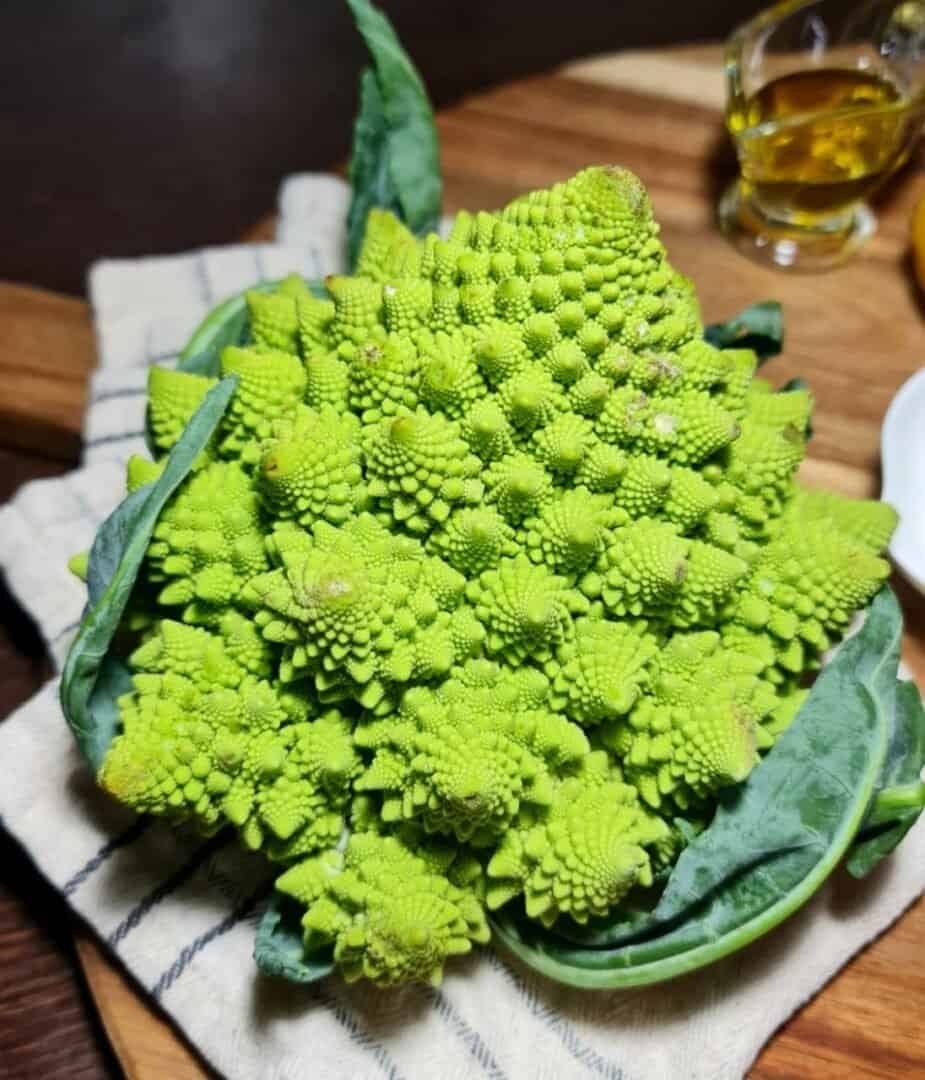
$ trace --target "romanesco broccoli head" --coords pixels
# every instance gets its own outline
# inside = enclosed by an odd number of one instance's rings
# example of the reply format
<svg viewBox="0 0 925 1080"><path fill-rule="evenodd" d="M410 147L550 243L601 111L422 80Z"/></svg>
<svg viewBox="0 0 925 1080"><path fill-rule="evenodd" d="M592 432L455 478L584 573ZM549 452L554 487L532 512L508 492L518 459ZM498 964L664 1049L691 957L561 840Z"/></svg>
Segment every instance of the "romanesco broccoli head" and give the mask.
<svg viewBox="0 0 925 1080"><path fill-rule="evenodd" d="M741 783L794 717L805 695L799 680L881 585L889 568L880 555L896 522L888 506L803 489L794 478L805 451L812 399L805 391L776 392L756 376L756 355L706 343L694 288L669 265L642 183L622 168L591 168L554 187L522 196L498 213L458 214L448 237L416 239L387 212L373 212L355 275L328 278L320 297L297 278L248 294L246 340L221 354L221 372L238 376L237 390L216 435L160 515L124 629L135 634L131 689L119 701L121 727L100 770L103 787L134 808L214 830L231 824L247 845L289 865L277 886L304 909L305 948L332 955L347 979L438 982L446 960L488 939L485 909L512 902L543 923L603 917L646 888L683 843L673 818L708 819L721 788ZM151 482L214 380L158 368L149 377L149 417L156 462L130 461L129 489Z"/></svg>

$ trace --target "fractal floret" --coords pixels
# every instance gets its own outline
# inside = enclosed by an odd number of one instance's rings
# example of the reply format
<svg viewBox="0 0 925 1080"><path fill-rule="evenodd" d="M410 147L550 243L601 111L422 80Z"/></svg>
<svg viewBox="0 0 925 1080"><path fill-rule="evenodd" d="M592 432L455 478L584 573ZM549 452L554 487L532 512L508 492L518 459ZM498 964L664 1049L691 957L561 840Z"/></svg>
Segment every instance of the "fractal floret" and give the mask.
<svg viewBox="0 0 925 1080"><path fill-rule="evenodd" d="M160 513L124 623L133 683L119 701L119 731L101 764L100 781L111 794L140 811L193 822L208 833L227 827L281 865L280 902L300 909L306 956L327 956L349 980L438 983L446 961L489 939L488 913L508 904L544 926L586 924L647 903L691 837L710 820L722 790L744 782L795 716L805 696L805 678L888 576L883 550L896 523L889 506L804 489L796 478L808 437L812 398L805 389L775 390L756 376L756 354L707 343L693 286L667 262L647 194L636 177L619 168L589 168L563 184L525 195L497 213L459 213L447 237L416 238L387 212L372 212L356 272L310 288L298 278L247 295L247 330L221 356L220 375L235 377L236 389L215 434ZM216 379L157 368L150 375L149 427L158 461L129 464L132 491L154 478Z"/></svg>

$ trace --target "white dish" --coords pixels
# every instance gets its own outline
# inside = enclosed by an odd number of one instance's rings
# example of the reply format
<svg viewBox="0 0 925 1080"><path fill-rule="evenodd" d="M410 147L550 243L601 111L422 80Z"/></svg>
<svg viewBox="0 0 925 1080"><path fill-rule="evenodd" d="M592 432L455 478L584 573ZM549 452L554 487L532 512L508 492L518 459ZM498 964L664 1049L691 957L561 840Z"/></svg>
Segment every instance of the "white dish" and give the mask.
<svg viewBox="0 0 925 1080"><path fill-rule="evenodd" d="M892 401L885 417L881 434L881 461L883 480L881 498L900 513L900 522L889 547L891 558L905 577L921 591L925 593L925 367L904 383Z"/></svg>

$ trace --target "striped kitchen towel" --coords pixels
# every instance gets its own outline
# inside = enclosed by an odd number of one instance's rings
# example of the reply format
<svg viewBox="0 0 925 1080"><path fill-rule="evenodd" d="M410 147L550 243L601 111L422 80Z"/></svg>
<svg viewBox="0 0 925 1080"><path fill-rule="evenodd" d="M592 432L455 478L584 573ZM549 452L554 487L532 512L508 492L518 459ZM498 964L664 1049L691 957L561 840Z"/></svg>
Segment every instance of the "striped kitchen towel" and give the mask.
<svg viewBox="0 0 925 1080"><path fill-rule="evenodd" d="M243 852L224 834L205 840L134 816L97 791L63 721L54 681L0 725L0 759L8 764L0 788L1 819L51 881L212 1065L234 1080L408 1078L412 1080L635 1078L740 1078L774 1030L865 944L886 928L925 889L925 822L868 881L859 883L838 874L805 909L756 945L704 971L671 983L637 991L583 993L549 983L487 949L451 965L441 989L414 987L383 991L330 978L305 989L258 975L252 960L253 937L271 885L261 859ZM340 269L346 188L332 176L299 176L287 182L281 194L279 244L212 249L171 258L107 261L95 267L89 280L101 363L94 377L85 430L85 465L67 477L29 483L0 512L0 565L14 594L35 619L59 667L84 607L84 589L65 570L67 556L88 546L99 523L122 496L125 459L143 447L144 390L147 365L172 363L190 331L212 305L260 279L298 271L314 278Z"/></svg>

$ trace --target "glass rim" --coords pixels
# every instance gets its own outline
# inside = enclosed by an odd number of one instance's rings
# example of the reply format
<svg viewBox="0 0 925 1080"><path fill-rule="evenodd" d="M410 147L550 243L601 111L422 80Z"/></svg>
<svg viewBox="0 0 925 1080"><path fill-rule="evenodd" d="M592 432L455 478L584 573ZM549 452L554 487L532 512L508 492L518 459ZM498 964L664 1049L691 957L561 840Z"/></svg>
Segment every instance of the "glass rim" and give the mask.
<svg viewBox="0 0 925 1080"><path fill-rule="evenodd" d="M746 40L758 32L805 8L819 4L825 0L780 0L734 28L726 40L723 53L723 63L727 89L727 102L740 99L744 96L741 84L741 53ZM918 92L898 101L877 108L877 112L890 111L903 112L925 107L925 83Z"/></svg>

